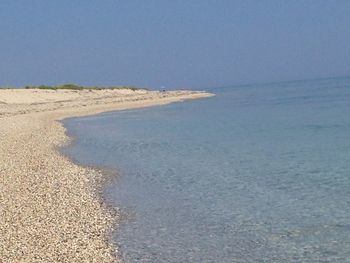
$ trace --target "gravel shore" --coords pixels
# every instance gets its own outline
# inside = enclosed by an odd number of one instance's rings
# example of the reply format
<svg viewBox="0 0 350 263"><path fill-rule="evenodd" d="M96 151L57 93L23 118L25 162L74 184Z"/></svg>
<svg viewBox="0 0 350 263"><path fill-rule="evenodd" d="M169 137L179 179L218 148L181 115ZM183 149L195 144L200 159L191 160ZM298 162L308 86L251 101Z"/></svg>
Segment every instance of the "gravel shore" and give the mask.
<svg viewBox="0 0 350 263"><path fill-rule="evenodd" d="M118 214L109 210L102 201L97 190L102 179L102 175L99 171L76 165L57 151L57 147L69 143L69 139L65 134L65 130L59 121L67 117L89 115L107 111L166 104L177 101L207 97L212 94L186 91L172 92L133 91L124 92L120 91L106 92L95 91L89 95L87 91L81 91L81 95L73 91L55 91L57 95L55 100L55 92L32 90L34 96L26 99L23 91L0 91L0 226L0 262L121 262L117 257L117 252L111 244L110 235L112 228L118 218Z"/></svg>

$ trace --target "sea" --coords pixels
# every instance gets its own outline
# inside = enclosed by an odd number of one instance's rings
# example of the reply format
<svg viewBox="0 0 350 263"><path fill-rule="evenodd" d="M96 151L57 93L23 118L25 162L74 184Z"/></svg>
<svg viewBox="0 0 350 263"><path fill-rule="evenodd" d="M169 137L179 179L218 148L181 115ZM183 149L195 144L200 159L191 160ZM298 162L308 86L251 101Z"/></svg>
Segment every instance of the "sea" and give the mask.
<svg viewBox="0 0 350 263"><path fill-rule="evenodd" d="M120 257L126 262L170 263L175 262L219 262L350 262L350 77L334 78L212 88L206 90L215 93L215 97L146 108L105 113L92 116L66 119L64 123L69 135L76 137L75 142L61 151L80 164L108 168L119 173L105 188L103 196L109 205L119 208L124 218L112 236L119 248Z"/></svg>

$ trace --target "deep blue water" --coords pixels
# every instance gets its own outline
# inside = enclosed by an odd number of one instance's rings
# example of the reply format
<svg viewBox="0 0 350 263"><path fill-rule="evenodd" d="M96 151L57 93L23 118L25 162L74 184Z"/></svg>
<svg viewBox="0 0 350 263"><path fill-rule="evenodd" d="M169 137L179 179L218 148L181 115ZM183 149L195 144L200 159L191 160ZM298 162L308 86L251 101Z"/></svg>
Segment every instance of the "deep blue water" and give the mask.
<svg viewBox="0 0 350 263"><path fill-rule="evenodd" d="M64 123L71 134L77 137L76 143L64 151L80 163L112 167L120 171L120 176L106 190L106 198L116 206L121 208L128 214L128 218L114 235L120 245L121 255L128 262L350 262L350 78L340 78L212 89L218 95L212 98L157 107L101 114L92 117L68 119Z"/></svg>

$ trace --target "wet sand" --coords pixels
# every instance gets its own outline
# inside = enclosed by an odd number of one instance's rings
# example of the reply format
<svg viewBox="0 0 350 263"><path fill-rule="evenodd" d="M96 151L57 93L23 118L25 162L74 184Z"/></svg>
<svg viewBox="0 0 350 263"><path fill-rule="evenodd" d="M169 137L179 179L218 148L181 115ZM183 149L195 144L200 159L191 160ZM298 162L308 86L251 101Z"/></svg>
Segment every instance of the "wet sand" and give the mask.
<svg viewBox="0 0 350 263"><path fill-rule="evenodd" d="M111 230L118 218L118 213L109 210L102 201L97 192L103 178L102 173L97 170L76 165L57 151L57 147L69 143L70 139L66 136L64 128L59 121L68 117L96 114L102 112L167 104L178 101L208 97L213 95L202 92L182 91L166 92L119 90L99 91L70 91L22 90L0 90L0 235L0 262L120 262L110 239Z"/></svg>

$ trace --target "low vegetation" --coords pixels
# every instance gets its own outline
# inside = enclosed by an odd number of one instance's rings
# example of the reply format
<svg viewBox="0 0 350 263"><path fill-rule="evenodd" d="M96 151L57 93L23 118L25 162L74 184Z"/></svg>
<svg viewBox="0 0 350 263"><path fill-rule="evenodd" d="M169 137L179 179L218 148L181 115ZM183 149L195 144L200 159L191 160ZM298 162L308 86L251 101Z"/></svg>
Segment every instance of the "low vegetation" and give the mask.
<svg viewBox="0 0 350 263"><path fill-rule="evenodd" d="M64 84L62 85L50 86L46 85L32 86L26 86L25 89L34 89L53 90L60 90L64 89L69 90L85 90L83 89L92 90L113 89L124 89L137 90L141 89L133 86L106 86L108 87L100 86L90 86L92 87L86 86L82 86L74 84Z"/></svg>

